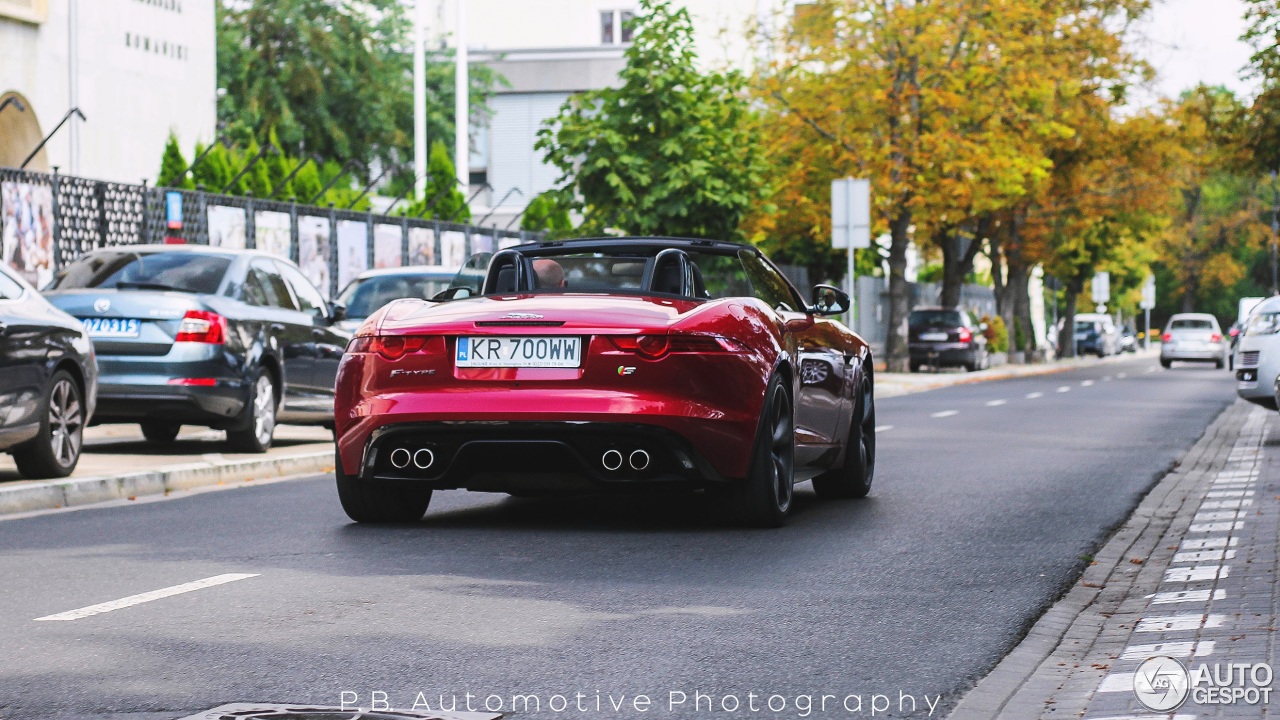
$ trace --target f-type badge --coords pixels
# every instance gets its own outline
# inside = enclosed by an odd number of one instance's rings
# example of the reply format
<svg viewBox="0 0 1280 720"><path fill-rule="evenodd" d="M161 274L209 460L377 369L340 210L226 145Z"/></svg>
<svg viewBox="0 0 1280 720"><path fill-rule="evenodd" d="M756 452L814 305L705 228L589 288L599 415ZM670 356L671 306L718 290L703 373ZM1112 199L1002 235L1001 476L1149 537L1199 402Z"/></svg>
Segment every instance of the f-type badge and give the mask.
<svg viewBox="0 0 1280 720"><path fill-rule="evenodd" d="M405 376L428 376L437 374L435 369L393 369L390 373L390 377Z"/></svg>

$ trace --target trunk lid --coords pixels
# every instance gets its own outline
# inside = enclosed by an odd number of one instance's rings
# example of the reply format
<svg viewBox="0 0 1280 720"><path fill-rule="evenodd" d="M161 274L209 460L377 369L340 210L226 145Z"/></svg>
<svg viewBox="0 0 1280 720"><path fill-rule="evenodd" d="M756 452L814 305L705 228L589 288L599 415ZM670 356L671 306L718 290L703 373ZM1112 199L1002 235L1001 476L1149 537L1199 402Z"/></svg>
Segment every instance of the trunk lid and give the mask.
<svg viewBox="0 0 1280 720"><path fill-rule="evenodd" d="M630 334L665 329L699 306L697 302L641 297L556 294L477 298L434 304L412 302L398 303L392 306L380 324L379 332L419 333L432 335L489 334L501 335Z"/></svg>
<svg viewBox="0 0 1280 720"><path fill-rule="evenodd" d="M162 356L170 351L180 323L187 311L208 309L199 296L187 293L138 290L114 290L91 289L56 291L46 294L47 299L61 310L84 322L98 354L112 356Z"/></svg>

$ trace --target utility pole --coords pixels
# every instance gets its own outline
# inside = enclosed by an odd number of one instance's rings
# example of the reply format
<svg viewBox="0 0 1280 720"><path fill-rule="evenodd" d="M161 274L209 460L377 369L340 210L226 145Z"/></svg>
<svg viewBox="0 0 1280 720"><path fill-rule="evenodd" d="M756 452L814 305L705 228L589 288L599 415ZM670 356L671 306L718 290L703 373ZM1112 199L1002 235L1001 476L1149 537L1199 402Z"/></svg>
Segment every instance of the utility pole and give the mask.
<svg viewBox="0 0 1280 720"><path fill-rule="evenodd" d="M413 41L414 45L413 65L414 101L414 169L416 176L414 187L415 194L420 195L425 193L428 156L425 74L425 31L428 0L415 0Z"/></svg>
<svg viewBox="0 0 1280 720"><path fill-rule="evenodd" d="M1280 190L1277 186L1277 170L1272 170L1270 174L1273 193L1273 202L1271 220L1271 234L1270 253L1271 279L1270 294L1274 296L1280 293L1280 255L1277 248L1277 236L1280 232Z"/></svg>
<svg viewBox="0 0 1280 720"><path fill-rule="evenodd" d="M464 188L469 187L469 71L468 66L466 0L456 0L456 8L457 22L455 34L456 54L455 83L455 166L458 181Z"/></svg>

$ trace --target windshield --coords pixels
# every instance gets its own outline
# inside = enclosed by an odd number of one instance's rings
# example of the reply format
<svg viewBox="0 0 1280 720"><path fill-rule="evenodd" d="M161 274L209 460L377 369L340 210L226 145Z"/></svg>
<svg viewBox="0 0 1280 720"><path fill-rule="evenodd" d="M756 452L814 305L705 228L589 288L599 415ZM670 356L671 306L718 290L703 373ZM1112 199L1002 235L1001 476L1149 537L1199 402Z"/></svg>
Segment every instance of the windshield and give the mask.
<svg viewBox="0 0 1280 720"><path fill-rule="evenodd" d="M939 326L958 327L964 324L958 311L946 311L938 310L936 311L915 311L909 314L909 325L922 325Z"/></svg>
<svg viewBox="0 0 1280 720"><path fill-rule="evenodd" d="M429 300L437 294L449 287L449 280L420 274L418 275L394 275L376 276L357 280L349 285L339 296L338 302L346 307L346 316L350 319L363 319L373 314L376 310L397 299L408 298Z"/></svg>
<svg viewBox="0 0 1280 720"><path fill-rule="evenodd" d="M58 272L47 289L83 289L88 288L117 289L170 290L200 294L211 294L217 291L233 257L227 255L184 252L159 252L141 253L126 251L101 251L82 257Z"/></svg>

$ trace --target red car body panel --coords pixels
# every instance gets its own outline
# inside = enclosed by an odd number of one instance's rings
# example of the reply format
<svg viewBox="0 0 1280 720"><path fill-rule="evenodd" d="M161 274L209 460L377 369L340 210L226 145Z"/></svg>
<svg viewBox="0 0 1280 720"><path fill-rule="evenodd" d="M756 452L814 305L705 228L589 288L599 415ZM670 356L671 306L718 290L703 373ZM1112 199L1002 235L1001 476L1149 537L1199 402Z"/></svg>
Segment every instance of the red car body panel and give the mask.
<svg viewBox="0 0 1280 720"><path fill-rule="evenodd" d="M355 477L368 473L371 439L386 429L423 427L467 427L465 423L580 423L607 429L612 423L657 428L684 439L714 472L709 481L739 479L746 475L767 385L774 372L786 373L791 382L797 429L797 481L843 462L854 392L871 357L866 343L840 324L800 312L775 311L756 298L694 300L636 294L526 293L478 297L441 303L401 299L371 315L356 336L419 336L427 338L422 349L392 360L374 352L348 352L342 359L336 388L335 431L343 474ZM571 369L533 368L457 368L454 359L459 336L575 336L583 338L582 367ZM618 348L610 338L662 334L697 334L728 339L732 352L672 353L654 361Z"/></svg>

